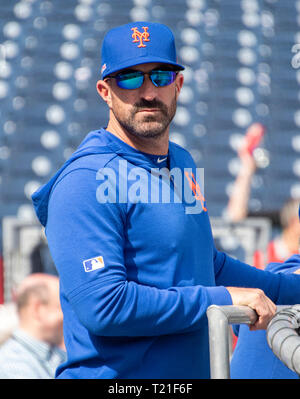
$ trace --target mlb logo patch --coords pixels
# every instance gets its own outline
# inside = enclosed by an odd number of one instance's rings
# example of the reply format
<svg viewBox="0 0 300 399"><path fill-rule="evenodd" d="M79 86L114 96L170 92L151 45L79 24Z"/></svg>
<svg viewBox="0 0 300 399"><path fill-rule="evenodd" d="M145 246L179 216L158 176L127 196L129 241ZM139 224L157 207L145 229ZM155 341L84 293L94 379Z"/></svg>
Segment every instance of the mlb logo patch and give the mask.
<svg viewBox="0 0 300 399"><path fill-rule="evenodd" d="M85 272L90 272L99 269L104 268L104 261L102 256L98 256L98 257L93 258L83 261L83 265L85 270Z"/></svg>

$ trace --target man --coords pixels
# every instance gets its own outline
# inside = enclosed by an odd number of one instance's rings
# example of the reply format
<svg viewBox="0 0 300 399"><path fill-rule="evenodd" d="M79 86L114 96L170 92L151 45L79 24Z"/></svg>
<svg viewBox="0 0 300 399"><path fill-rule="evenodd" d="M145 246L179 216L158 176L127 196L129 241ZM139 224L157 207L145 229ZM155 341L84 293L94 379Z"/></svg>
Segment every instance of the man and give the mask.
<svg viewBox="0 0 300 399"><path fill-rule="evenodd" d="M16 290L15 297L18 320L18 327L13 331L12 335L0 348L0 379L47 379L54 378L56 369L59 364L66 360L66 356L63 344L63 334L62 328L63 316L60 305L59 298L59 282L58 277L50 275L36 273L38 274L31 274L24 279Z"/></svg>
<svg viewBox="0 0 300 399"><path fill-rule="evenodd" d="M61 286L61 302L64 315L64 336L69 360L57 370L57 378L209 378L208 331L206 309L211 304L227 305L232 303L252 306L259 315L257 323L251 329L264 328L276 310L273 302L285 303L300 302L299 276L281 276L254 269L217 251L214 246L206 205L197 168L188 152L169 141L169 125L175 113L177 99L183 84L182 66L177 64L174 37L166 26L157 23L135 22L111 30L105 36L102 48L102 79L97 82L97 90L110 109L108 127L90 133L72 156L50 181L33 195L33 202L40 221L45 226L49 247L60 276Z"/></svg>

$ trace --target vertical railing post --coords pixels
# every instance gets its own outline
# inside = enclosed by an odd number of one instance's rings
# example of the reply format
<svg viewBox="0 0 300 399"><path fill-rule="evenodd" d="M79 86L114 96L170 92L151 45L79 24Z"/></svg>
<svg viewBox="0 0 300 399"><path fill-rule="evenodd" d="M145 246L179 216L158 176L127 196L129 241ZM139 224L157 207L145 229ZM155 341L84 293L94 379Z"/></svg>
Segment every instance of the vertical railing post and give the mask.
<svg viewBox="0 0 300 399"><path fill-rule="evenodd" d="M207 309L207 313L209 332L210 367L211 379L230 379L230 365L229 340L229 324L254 324L257 319L257 315L255 311L249 307L245 306L232 306L234 305L222 306L212 305ZM291 306L289 305L281 305L277 307L277 313L282 310Z"/></svg>
<svg viewBox="0 0 300 399"><path fill-rule="evenodd" d="M228 333L228 320L226 315L219 306L212 305L208 308L207 313L209 324L208 322L209 330L209 340L210 362L210 367L211 379L230 379L229 356Z"/></svg>

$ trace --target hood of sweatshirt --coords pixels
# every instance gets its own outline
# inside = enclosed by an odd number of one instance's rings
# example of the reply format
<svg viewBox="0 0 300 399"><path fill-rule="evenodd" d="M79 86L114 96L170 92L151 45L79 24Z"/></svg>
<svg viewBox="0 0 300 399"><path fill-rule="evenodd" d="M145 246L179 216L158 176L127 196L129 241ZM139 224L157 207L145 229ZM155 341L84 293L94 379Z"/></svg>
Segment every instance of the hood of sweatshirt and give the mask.
<svg viewBox="0 0 300 399"><path fill-rule="evenodd" d="M179 149L182 151L180 147L169 141L169 150L167 155L153 155L139 151L127 144L103 128L102 129L90 132L81 143L77 149L72 155L51 178L48 182L41 186L32 196L33 205L38 219L43 226L46 226L48 213L48 204L52 189L60 175L70 164L79 158L95 154L116 154L135 165L146 169L167 167L173 158L173 167L174 165L174 152Z"/></svg>

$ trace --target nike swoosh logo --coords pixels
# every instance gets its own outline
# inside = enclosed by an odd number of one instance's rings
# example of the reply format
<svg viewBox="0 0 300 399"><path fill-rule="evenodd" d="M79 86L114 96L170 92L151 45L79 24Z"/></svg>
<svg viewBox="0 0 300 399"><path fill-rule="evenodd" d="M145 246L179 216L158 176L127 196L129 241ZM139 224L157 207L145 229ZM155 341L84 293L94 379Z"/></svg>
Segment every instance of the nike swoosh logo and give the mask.
<svg viewBox="0 0 300 399"><path fill-rule="evenodd" d="M160 163L166 160L168 158L166 157L161 159L159 158L157 159L157 163Z"/></svg>

